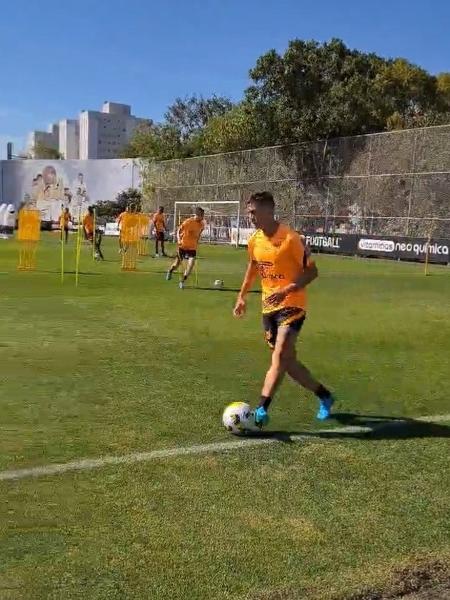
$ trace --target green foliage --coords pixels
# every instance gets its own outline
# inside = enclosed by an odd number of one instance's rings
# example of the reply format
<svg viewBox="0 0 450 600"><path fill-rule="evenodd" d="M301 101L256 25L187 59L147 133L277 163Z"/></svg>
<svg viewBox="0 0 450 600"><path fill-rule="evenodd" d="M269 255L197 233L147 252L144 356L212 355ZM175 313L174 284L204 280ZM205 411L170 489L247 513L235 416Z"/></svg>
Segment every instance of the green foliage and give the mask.
<svg viewBox="0 0 450 600"><path fill-rule="evenodd" d="M433 110L423 113L419 113L408 115L405 117L396 112L387 119L387 130L393 130L410 129L414 128L444 125L450 124L450 111L444 112L440 112Z"/></svg>
<svg viewBox="0 0 450 600"><path fill-rule="evenodd" d="M119 193L114 201L103 201L96 204L96 212L98 217L104 217L115 218L128 207L134 207L137 212L142 211L142 194L140 190L133 188L129 188Z"/></svg>
<svg viewBox="0 0 450 600"><path fill-rule="evenodd" d="M289 42L287 50L282 54L272 49L261 56L250 71L251 84L245 91L243 101L234 105L226 98L214 96L207 98L192 96L184 99L178 98L168 109L163 123L149 125L139 129L124 152L124 156L161 160L294 142L310 141L447 122L450 108L450 73L442 73L436 77L403 58L390 59L348 48L341 39L333 39L324 43L296 39Z"/></svg>
<svg viewBox="0 0 450 600"><path fill-rule="evenodd" d="M205 153L212 153L232 151L237 148L242 149L247 149L264 145L269 142L269 138L264 136L264 131L259 125L255 112L247 104L243 103L234 107L224 115L215 117L208 123L203 132L201 145Z"/></svg>
<svg viewBox="0 0 450 600"><path fill-rule="evenodd" d="M231 102L225 98L214 96L208 99L192 97L183 100L179 98L168 109L165 122L158 124L151 123L140 127L136 132L130 142L121 153L123 157L132 158L136 157L163 160L178 158L184 158L203 153L202 139L204 130L210 121L227 113L233 106Z"/></svg>
<svg viewBox="0 0 450 600"><path fill-rule="evenodd" d="M32 152L30 153L33 158L37 159L41 159L60 160L64 158L62 154L57 150L53 148L47 146L41 142L37 142L33 148Z"/></svg>
<svg viewBox="0 0 450 600"><path fill-rule="evenodd" d="M229 99L214 95L210 98L197 97L195 95L184 99L178 98L168 109L165 115L166 122L178 131L182 140L187 141L192 140L197 134L203 130L210 120L222 116L232 109L233 105Z"/></svg>
<svg viewBox="0 0 450 600"><path fill-rule="evenodd" d="M450 109L450 72L443 72L438 75L436 79L437 81L437 89L441 100L447 109Z"/></svg>

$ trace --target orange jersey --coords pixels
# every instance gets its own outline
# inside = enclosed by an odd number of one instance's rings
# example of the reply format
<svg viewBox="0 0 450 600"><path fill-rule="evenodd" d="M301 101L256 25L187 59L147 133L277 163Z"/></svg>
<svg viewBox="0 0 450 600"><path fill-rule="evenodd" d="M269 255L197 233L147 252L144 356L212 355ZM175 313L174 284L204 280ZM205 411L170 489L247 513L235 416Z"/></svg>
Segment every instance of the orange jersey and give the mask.
<svg viewBox="0 0 450 600"><path fill-rule="evenodd" d="M199 242L200 236L204 228L204 221L198 221L194 216L185 220L181 225L179 229L179 235L180 241L179 245L181 249L188 250L196 250Z"/></svg>
<svg viewBox="0 0 450 600"><path fill-rule="evenodd" d="M62 212L64 213L61 213L59 221L60 221L60 226L61 228L66 227L68 227L69 221L71 220L71 216L70 213Z"/></svg>
<svg viewBox="0 0 450 600"><path fill-rule="evenodd" d="M93 215L88 214L84 217L83 222L83 227L86 233L88 234L92 234L94 229L94 219Z"/></svg>
<svg viewBox="0 0 450 600"><path fill-rule="evenodd" d="M286 307L295 307L306 310L307 299L305 288L290 293L278 306L265 307L265 299L272 294L295 282L304 269L312 263L307 250L299 234L285 225L280 224L275 234L270 238L265 235L262 230L257 230L250 239L248 244L249 258L257 264L261 280L263 313L268 313Z"/></svg>
<svg viewBox="0 0 450 600"><path fill-rule="evenodd" d="M153 217L153 223L156 231L160 233L160 232L164 232L166 228L165 216L161 213L155 213Z"/></svg>
<svg viewBox="0 0 450 600"><path fill-rule="evenodd" d="M120 229L122 220L123 220L124 215L128 214L128 212L126 211L122 211L124 212L120 213L116 220L119 226L119 230Z"/></svg>

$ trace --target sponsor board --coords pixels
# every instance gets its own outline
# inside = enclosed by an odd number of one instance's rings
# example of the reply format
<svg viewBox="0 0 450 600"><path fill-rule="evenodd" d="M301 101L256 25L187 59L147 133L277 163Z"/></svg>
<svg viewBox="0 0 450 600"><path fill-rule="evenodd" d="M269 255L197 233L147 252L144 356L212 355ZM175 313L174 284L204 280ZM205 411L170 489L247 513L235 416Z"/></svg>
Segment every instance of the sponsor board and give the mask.
<svg viewBox="0 0 450 600"><path fill-rule="evenodd" d="M305 243L314 251L319 252L357 255L371 257L390 258L400 260L425 261L427 255L430 262L446 264L450 262L450 239L434 239L385 236L378 236L347 234L332 235L309 233L304 233Z"/></svg>

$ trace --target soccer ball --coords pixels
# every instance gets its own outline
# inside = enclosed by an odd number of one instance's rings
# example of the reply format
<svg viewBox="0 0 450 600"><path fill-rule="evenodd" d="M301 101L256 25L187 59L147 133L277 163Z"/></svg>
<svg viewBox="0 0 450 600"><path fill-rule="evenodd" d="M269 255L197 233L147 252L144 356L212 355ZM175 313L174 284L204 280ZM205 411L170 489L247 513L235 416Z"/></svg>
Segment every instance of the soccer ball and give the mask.
<svg viewBox="0 0 450 600"><path fill-rule="evenodd" d="M222 288L224 284L223 280L218 279L214 281L214 287L217 288Z"/></svg>
<svg viewBox="0 0 450 600"><path fill-rule="evenodd" d="M222 419L223 424L226 430L235 435L242 435L259 430L255 424L254 415L249 405L244 402L233 402L225 408Z"/></svg>

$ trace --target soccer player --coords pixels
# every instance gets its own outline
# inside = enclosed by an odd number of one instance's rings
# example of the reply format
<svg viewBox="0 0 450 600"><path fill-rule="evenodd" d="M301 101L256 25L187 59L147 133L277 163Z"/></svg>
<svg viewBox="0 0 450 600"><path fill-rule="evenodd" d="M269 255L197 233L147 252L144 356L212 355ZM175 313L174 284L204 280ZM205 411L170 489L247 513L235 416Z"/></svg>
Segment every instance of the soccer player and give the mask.
<svg viewBox="0 0 450 600"><path fill-rule="evenodd" d="M196 259L199 240L204 227L204 210L200 207L195 208L195 216L187 219L181 224L177 231L178 249L177 255L175 261L170 268L166 275L166 280L170 280L174 271L176 270L183 260L187 260L187 266L184 272L183 277L179 284L180 289L183 289L185 282L191 273L193 269Z"/></svg>
<svg viewBox="0 0 450 600"><path fill-rule="evenodd" d="M83 229L85 236L85 238L93 244L95 248L95 257L104 260L104 257L102 253L101 248L102 235L101 230L96 229L94 233L94 209L92 206L88 206L88 211L83 220Z"/></svg>
<svg viewBox="0 0 450 600"><path fill-rule="evenodd" d="M255 411L255 423L261 427L268 423L268 410L277 389L286 373L296 382L316 395L319 400L318 420L323 420L329 418L334 399L330 391L315 379L304 365L297 359L295 346L297 338L306 317L307 300L305 287L318 277L317 268L298 233L274 219L274 199L270 192L252 193L247 204L248 215L256 230L248 242L249 261L246 273L233 312L235 317L242 317L246 311L246 296L259 272L261 278L263 323L266 340L272 351L272 359L262 388L260 401Z"/></svg>
<svg viewBox="0 0 450 600"><path fill-rule="evenodd" d="M61 236L61 241L64 237L66 245L68 243L69 227L69 222L70 222L72 218L68 208L64 208L61 213L59 221L60 222Z"/></svg>
<svg viewBox="0 0 450 600"><path fill-rule="evenodd" d="M164 244L165 242L165 233L167 230L165 217L164 212L164 207L160 206L157 212L153 216L152 220L155 231L155 256L159 258L159 242L161 245L161 251L163 257L167 256L165 252Z"/></svg>

